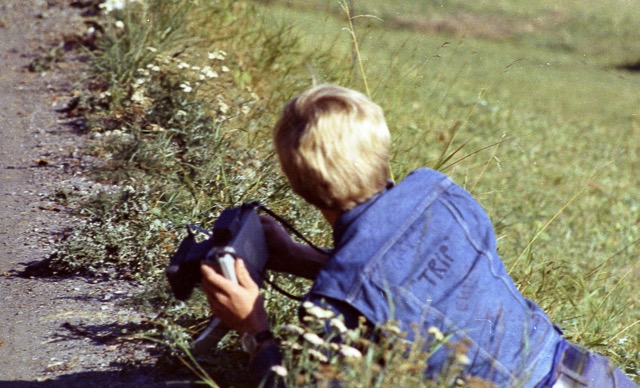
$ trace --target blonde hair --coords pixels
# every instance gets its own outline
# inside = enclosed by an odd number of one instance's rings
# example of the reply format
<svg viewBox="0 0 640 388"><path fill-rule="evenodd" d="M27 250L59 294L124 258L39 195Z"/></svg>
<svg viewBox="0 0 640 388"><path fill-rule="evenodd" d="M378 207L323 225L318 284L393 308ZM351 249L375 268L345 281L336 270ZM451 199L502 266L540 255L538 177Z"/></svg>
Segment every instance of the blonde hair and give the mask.
<svg viewBox="0 0 640 388"><path fill-rule="evenodd" d="M287 103L273 133L274 142L281 166L294 191L311 204L321 209L346 211L367 200L384 188L389 176L388 164L390 141L390 134L381 108L362 93L334 85L320 85L307 90Z"/></svg>

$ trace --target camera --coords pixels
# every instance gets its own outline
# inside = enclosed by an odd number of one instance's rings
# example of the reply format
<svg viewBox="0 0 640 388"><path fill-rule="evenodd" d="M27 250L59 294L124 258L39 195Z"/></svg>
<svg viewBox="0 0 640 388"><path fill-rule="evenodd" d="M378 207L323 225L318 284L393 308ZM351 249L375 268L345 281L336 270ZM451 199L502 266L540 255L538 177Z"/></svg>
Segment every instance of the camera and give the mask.
<svg viewBox="0 0 640 388"><path fill-rule="evenodd" d="M266 264L268 251L264 234L256 209L259 205L255 202L245 203L238 207L225 209L214 223L213 228L211 232L194 225L187 225L188 235L181 241L166 270L166 274L173 294L178 300L188 300L195 286L199 284L201 279L200 268L201 261L220 269L229 280L236 281L234 262L235 258L240 257L244 260L253 279L259 286L262 282L262 272ZM194 235L194 230L202 232L209 237L198 243Z"/></svg>
<svg viewBox="0 0 640 388"><path fill-rule="evenodd" d="M267 262L268 252L266 241L260 220L256 209L261 205L257 202L247 202L238 207L225 209L214 223L212 231L205 230L196 225L187 225L188 235L181 241L166 270L166 274L173 294L179 300L189 300L194 288L201 282L200 264L204 262L211 265L223 274L227 279L237 282L235 271L235 259L239 257L243 259L249 272L256 283L261 286L263 277L262 273ZM194 342L193 350L196 354L208 351L215 346L228 330L217 317L213 317L206 328ZM198 243L193 232L198 231L209 236Z"/></svg>

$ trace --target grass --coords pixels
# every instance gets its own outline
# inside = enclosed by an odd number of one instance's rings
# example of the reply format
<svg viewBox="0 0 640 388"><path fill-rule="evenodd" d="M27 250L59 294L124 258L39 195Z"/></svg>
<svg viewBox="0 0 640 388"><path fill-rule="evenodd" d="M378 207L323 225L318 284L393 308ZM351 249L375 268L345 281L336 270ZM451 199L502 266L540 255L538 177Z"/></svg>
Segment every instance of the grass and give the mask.
<svg viewBox="0 0 640 388"><path fill-rule="evenodd" d="M345 20L344 2L307 1L250 3L202 0L197 2L163 1L136 2L102 20L105 33L98 37L100 47L92 61L91 92L83 97L89 130L95 139L91 152L105 161L92 177L121 188L90 199L77 212L84 221L51 259L56 272L130 278L148 285L148 292L139 303L162 312L157 330L143 335L167 346L168 354L189 360L184 340L206 320L207 308L200 294L187 307L168 297L162 271L187 222L209 226L223 208L257 198L294 222L319 244L330 245L330 234L320 217L291 193L280 176L270 143L270 129L284 101L313 82L336 82L366 91L384 108L394 138L392 166L397 180L419 166L439 166L478 198L495 222L501 255L523 293L541 305L568 336L610 357L637 381L640 370L640 312L637 257L640 234L639 145L634 141L640 134L640 75L614 69L617 64L640 61L640 44L634 36L640 22L629 16L639 11L636 3L620 1L620 5L591 1L568 1L552 7L528 2L396 1L354 2L353 15L353 26ZM207 369L219 383L241 382L247 358L238 351L237 338L229 336ZM371 355L358 362L349 361L351 375L340 378L383 385L401 377L412 378L400 361L372 376L364 374L377 356ZM264 295L274 328L296 321L296 304L268 290ZM339 357L325 363L294 356L288 353L292 383L297 378L323 379L312 371L320 365L331 366L324 378L335 372ZM300 294L309 284L286 276L273 275L286 289Z"/></svg>

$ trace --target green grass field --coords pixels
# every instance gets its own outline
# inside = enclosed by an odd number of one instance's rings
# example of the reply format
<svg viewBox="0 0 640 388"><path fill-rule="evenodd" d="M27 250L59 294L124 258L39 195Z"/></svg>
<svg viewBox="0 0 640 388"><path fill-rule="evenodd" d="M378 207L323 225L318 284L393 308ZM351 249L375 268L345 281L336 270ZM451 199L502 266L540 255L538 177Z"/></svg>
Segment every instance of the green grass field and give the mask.
<svg viewBox="0 0 640 388"><path fill-rule="evenodd" d="M638 295L637 241L639 236L639 182L638 174L640 150L640 74L619 70L618 65L636 63L640 57L640 42L636 36L640 23L632 15L640 13L640 4L629 2L565 2L561 5L495 1L469 2L454 1L424 2L406 0L391 3L382 1L355 2L356 30L371 94L386 110L398 152L393 164L399 176L418 166L433 164L449 137L448 130L461 121L452 149L463 143L462 156L504 140L497 150L494 146L445 170L479 197L495 221L500 237L500 248L507 266L514 262L513 271L523 290L544 306L561 325L580 341L597 343L616 334L638 321L640 308L636 298L623 298L619 315L610 321L598 303L620 279L627 288L621 295ZM308 47L330 47L347 66L351 66L351 43L343 10L338 3L303 1L291 3L274 1L262 10L264 17L293 27ZM585 327L583 307L607 323ZM557 279L541 286L543 268L560 268L546 275ZM638 341L638 326L632 326L625 333ZM362 89L361 78L356 74L351 84ZM587 277L598 266L598 276ZM555 282L561 278L570 284L566 286Z"/></svg>
<svg viewBox="0 0 640 388"><path fill-rule="evenodd" d="M104 135L92 151L109 161L97 178L133 187L134 195L98 199L86 205L85 215L110 214L103 225L68 244L57 257L61 271L92 272L97 264L85 265L88 250L97 251L127 236L143 237L144 247L122 245L117 255L104 253L104 267L153 274L136 278L150 285L149 300L170 300L159 277L185 222L210 223L222 208L250 199L261 199L290 218L317 242L329 243L327 228L316 215L289 192L272 155L269 132L285 100L315 82L335 82L370 93L385 111L394 141L392 167L396 180L420 166L439 167L474 194L492 217L499 239L500 253L524 295L541 305L572 339L610 357L637 381L640 373L640 269L637 258L640 235L640 86L640 73L624 69L640 63L640 2L622 0L545 2L507 1L353 1L354 30L350 30L344 2L304 1L216 2L203 0L191 3L150 1L111 13L93 68L103 93L86 99L95 112L88 116L93 131ZM179 353L186 335L207 313L201 300L197 307L172 309L160 340ZM295 322L295 304L270 293L266 296L275 325ZM238 378L222 371L247 360L228 358L213 371L229 381ZM280 276L284 286L299 293L306 284ZM123 30L111 25L115 19L126 22ZM353 381L375 381L356 373ZM355 52L351 32L356 34L359 51ZM225 346L238 350L233 337Z"/></svg>

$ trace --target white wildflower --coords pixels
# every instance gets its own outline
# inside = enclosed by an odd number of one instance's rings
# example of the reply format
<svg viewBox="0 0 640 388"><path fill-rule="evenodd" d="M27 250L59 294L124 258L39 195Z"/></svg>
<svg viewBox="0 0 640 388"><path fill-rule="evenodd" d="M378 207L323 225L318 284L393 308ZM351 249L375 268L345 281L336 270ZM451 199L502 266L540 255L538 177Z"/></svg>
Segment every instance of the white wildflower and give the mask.
<svg viewBox="0 0 640 388"><path fill-rule="evenodd" d="M277 375L281 377L286 377L288 373L287 369L281 365L271 366L271 371L275 373Z"/></svg>
<svg viewBox="0 0 640 388"><path fill-rule="evenodd" d="M305 333L303 336L304 339L312 344L317 346L321 346L324 345L324 340L320 337L314 333Z"/></svg>
<svg viewBox="0 0 640 388"><path fill-rule="evenodd" d="M227 54L225 51L221 50L215 50L214 52L210 53L208 53L208 58L211 60L223 60L225 59Z"/></svg>
<svg viewBox="0 0 640 388"><path fill-rule="evenodd" d="M228 67L226 66L222 66L221 68L221 72L228 72L230 71Z"/></svg>
<svg viewBox="0 0 640 388"><path fill-rule="evenodd" d="M457 362L462 365L467 365L471 364L471 361L469 357L465 354L461 353L457 353L455 356Z"/></svg>
<svg viewBox="0 0 640 388"><path fill-rule="evenodd" d="M402 332L402 330L397 326L393 324L389 324L384 327L388 332L393 333L397 335L400 335Z"/></svg>
<svg viewBox="0 0 640 388"><path fill-rule="evenodd" d="M244 115L248 115L251 110L249 106L245 105L241 107L241 111Z"/></svg>
<svg viewBox="0 0 640 388"><path fill-rule="evenodd" d="M107 0L100 4L99 3L99 8L103 9L105 13L109 13L115 10L120 10L124 9L125 5L125 1L123 0Z"/></svg>
<svg viewBox="0 0 640 388"><path fill-rule="evenodd" d="M225 114L227 113L229 109L229 105L228 105L221 99L219 99L218 102L218 109L221 113Z"/></svg>
<svg viewBox="0 0 640 388"><path fill-rule="evenodd" d="M203 75L207 77L208 78L216 78L218 77L218 73L214 71L213 70L210 66L205 66L201 71Z"/></svg>
<svg viewBox="0 0 640 388"><path fill-rule="evenodd" d="M320 319L329 319L334 317L335 315L332 311L316 306L312 306L308 308L306 308L307 313Z"/></svg>
<svg viewBox="0 0 640 388"><path fill-rule="evenodd" d="M308 314L320 319L327 319L332 318L336 315L331 311L317 306L309 301L303 302L303 306Z"/></svg>
<svg viewBox="0 0 640 388"><path fill-rule="evenodd" d="M309 349L308 352L311 356L321 362L328 362L328 358L322 353L314 349Z"/></svg>
<svg viewBox="0 0 640 388"><path fill-rule="evenodd" d="M118 19L115 23L115 27L122 30L125 26L123 21L119 20Z"/></svg>
<svg viewBox="0 0 640 388"><path fill-rule="evenodd" d="M120 10L124 9L128 2L129 3L133 3L137 1L138 0L106 0L98 6L100 7L98 8L102 8L107 14L115 10Z"/></svg>
<svg viewBox="0 0 640 388"><path fill-rule="evenodd" d="M342 321L343 320L340 320L335 318L330 320L330 326L336 329L338 332L343 333L347 332L348 329Z"/></svg>
<svg viewBox="0 0 640 388"><path fill-rule="evenodd" d="M156 65L153 65L150 69L155 72L159 72L160 71L160 67Z"/></svg>
<svg viewBox="0 0 640 388"><path fill-rule="evenodd" d="M284 348L290 348L290 349L298 351L303 349L301 345L296 342L282 341L281 346Z"/></svg>
<svg viewBox="0 0 640 388"><path fill-rule="evenodd" d="M433 326L428 329L428 333L434 337L437 341L442 341L444 340L444 336L443 334L437 327Z"/></svg>
<svg viewBox="0 0 640 388"><path fill-rule="evenodd" d="M190 93L193 89L188 83L189 82L186 82L179 85L179 86L182 90L182 91L186 93Z"/></svg>
<svg viewBox="0 0 640 388"><path fill-rule="evenodd" d="M293 334L301 335L304 333L304 329L298 326L290 324L291 325L283 325L281 328L281 330L285 331L286 333Z"/></svg>
<svg viewBox="0 0 640 388"><path fill-rule="evenodd" d="M178 68L179 69L186 69L190 68L190 65L184 62L180 62L180 64L179 62L177 66Z"/></svg>
<svg viewBox="0 0 640 388"><path fill-rule="evenodd" d="M340 348L340 352L343 356L351 358L360 358L362 357L362 353L357 349L347 345L341 345Z"/></svg>
<svg viewBox="0 0 640 388"><path fill-rule="evenodd" d="M131 101L139 103L141 103L144 101L145 101L144 89L142 88L140 88L135 90L131 97Z"/></svg>
<svg viewBox="0 0 640 388"><path fill-rule="evenodd" d="M162 126L155 124L150 124L148 128L150 131L155 132L164 132L165 130Z"/></svg>

